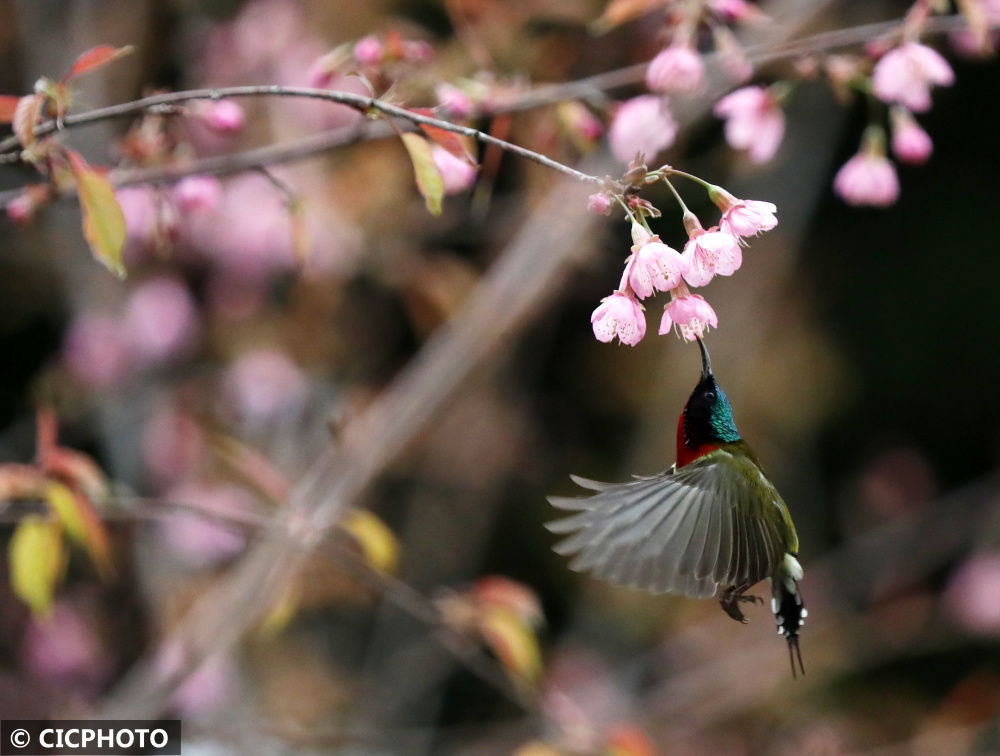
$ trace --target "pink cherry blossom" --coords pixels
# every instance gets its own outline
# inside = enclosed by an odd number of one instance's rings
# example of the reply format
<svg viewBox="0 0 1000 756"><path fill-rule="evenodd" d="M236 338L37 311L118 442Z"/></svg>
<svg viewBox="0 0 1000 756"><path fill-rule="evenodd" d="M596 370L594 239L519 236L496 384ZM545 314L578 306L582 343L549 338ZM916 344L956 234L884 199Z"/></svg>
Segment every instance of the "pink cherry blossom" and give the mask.
<svg viewBox="0 0 1000 756"><path fill-rule="evenodd" d="M226 134L233 134L242 130L245 123L245 115L242 106L232 100L225 99L209 104L205 111L205 119L208 126L216 132Z"/></svg>
<svg viewBox="0 0 1000 756"><path fill-rule="evenodd" d="M626 278L633 292L641 299L651 296L655 290L666 292L674 288L679 284L686 269L686 262L680 253L660 241L657 235L647 241L632 248L633 253L628 259L626 266Z"/></svg>
<svg viewBox="0 0 1000 756"><path fill-rule="evenodd" d="M703 286L710 282L715 274L727 276L731 275L742 265L742 252L737 238L729 233L713 227L707 231L695 229L684 249L684 256L686 267L684 278L690 286Z"/></svg>
<svg viewBox="0 0 1000 756"><path fill-rule="evenodd" d="M174 278L164 276L149 280L139 285L132 293L127 304L123 321L124 332L130 356L142 364L152 365L168 361L181 355L192 346L198 326L198 317L194 301L187 287Z"/></svg>
<svg viewBox="0 0 1000 756"><path fill-rule="evenodd" d="M950 86L954 80L954 74L949 64L938 52L931 48L916 42L907 42L885 54L875 66L872 76L873 93L880 99L888 103L898 103L915 112L927 111L931 104L930 90L932 85Z"/></svg>
<svg viewBox="0 0 1000 756"><path fill-rule="evenodd" d="M834 188L837 194L851 205L887 206L895 202L899 195L899 183L894 165L882 154L869 150L862 150L844 164L834 178Z"/></svg>
<svg viewBox="0 0 1000 756"><path fill-rule="evenodd" d="M922 164L928 160L933 150L933 143L930 137L906 109L897 107L891 111L892 133L891 145L893 153L900 162L914 164Z"/></svg>
<svg viewBox="0 0 1000 756"><path fill-rule="evenodd" d="M355 59L359 64L369 66L376 65L381 61L383 52L382 44L376 36L367 36L356 42L353 53Z"/></svg>
<svg viewBox="0 0 1000 756"><path fill-rule="evenodd" d="M612 204L612 199L605 193L599 192L590 195L588 198L587 210L598 215L607 215L610 211Z"/></svg>
<svg viewBox="0 0 1000 756"><path fill-rule="evenodd" d="M196 175L184 178L175 185L171 193L171 198L179 211L186 212L197 212L213 210L218 206L222 191L220 183L214 176L206 175Z"/></svg>
<svg viewBox="0 0 1000 756"><path fill-rule="evenodd" d="M714 310L706 300L699 295L689 293L686 287L682 286L673 292L671 302L665 306L659 329L659 334L664 335L676 328L684 340L692 341L708 332L709 328L714 328L718 326L718 319Z"/></svg>
<svg viewBox="0 0 1000 756"><path fill-rule="evenodd" d="M621 343L634 346L644 337L646 329L645 315L639 302L628 294L617 291L604 299L594 311L591 319L595 337L600 341L607 343L617 336Z"/></svg>
<svg viewBox="0 0 1000 756"><path fill-rule="evenodd" d="M650 63L646 73L646 82L649 89L657 93L680 92L696 92L702 85L704 77L704 66L701 56L687 44L676 44L662 50Z"/></svg>
<svg viewBox="0 0 1000 756"><path fill-rule="evenodd" d="M465 160L457 157L436 143L432 148L432 158L440 173L444 182L444 188L445 194L455 194L463 192L470 188L475 181L478 171L476 167Z"/></svg>
<svg viewBox="0 0 1000 756"><path fill-rule="evenodd" d="M118 385L129 374L131 367L127 354L125 334L119 319L99 313L83 313L75 318L68 330L62 349L62 358L74 379L91 388L107 389Z"/></svg>
<svg viewBox="0 0 1000 756"><path fill-rule="evenodd" d="M441 83L434 89L439 104L450 116L460 119L468 119L475 110L475 104L466 92L448 83Z"/></svg>
<svg viewBox="0 0 1000 756"><path fill-rule="evenodd" d="M772 92L760 86L750 86L736 90L720 100L715 106L714 111L717 116L726 119L724 132L727 142L735 149L747 149L751 161L764 164L774 156L783 138L785 126L785 116Z"/></svg>
<svg viewBox="0 0 1000 756"><path fill-rule="evenodd" d="M664 98L653 95L641 95L625 102L620 106L614 116L609 131L609 143L613 154L619 161L627 163L633 160L637 153L643 154L647 160L653 160L659 153L673 144L676 136L677 126L668 109Z"/></svg>
<svg viewBox="0 0 1000 756"><path fill-rule="evenodd" d="M259 422L273 421L286 414L300 409L305 402L308 392L308 385L300 370L285 353L277 350L262 348L243 354L226 372L223 378L223 394L238 413L247 420Z"/></svg>
<svg viewBox="0 0 1000 756"><path fill-rule="evenodd" d="M755 200L739 200L724 212L720 227L724 231L739 239L751 236L755 236L761 232L773 229L777 224L775 213L777 209L773 203Z"/></svg>

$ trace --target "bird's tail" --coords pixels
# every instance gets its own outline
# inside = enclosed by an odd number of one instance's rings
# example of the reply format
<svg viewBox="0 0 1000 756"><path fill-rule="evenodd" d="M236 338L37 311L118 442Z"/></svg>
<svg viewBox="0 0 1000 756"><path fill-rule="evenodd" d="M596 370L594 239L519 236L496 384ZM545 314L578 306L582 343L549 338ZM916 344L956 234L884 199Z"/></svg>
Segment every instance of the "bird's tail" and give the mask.
<svg viewBox="0 0 1000 756"><path fill-rule="evenodd" d="M793 554L786 554L784 560L779 566L772 579L772 607L778 627L778 633L785 636L788 644L793 677L797 676L796 661L798 665L798 671L804 674L804 668L799 643L799 632L808 614L798 588L798 582L804 573L798 561Z"/></svg>

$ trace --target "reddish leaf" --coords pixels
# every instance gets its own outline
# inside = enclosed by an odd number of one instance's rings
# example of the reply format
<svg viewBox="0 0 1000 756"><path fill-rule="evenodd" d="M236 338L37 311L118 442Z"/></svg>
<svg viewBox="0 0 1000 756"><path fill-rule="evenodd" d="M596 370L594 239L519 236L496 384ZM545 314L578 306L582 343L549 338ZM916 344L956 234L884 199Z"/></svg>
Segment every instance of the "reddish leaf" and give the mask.
<svg viewBox="0 0 1000 756"><path fill-rule="evenodd" d="M590 25L596 33L603 33L617 26L647 13L663 5L662 0L610 0L607 5L601 17Z"/></svg>
<svg viewBox="0 0 1000 756"><path fill-rule="evenodd" d="M412 133L403 133L402 139L406 147L413 165L417 186L425 200L426 205L431 215L441 215L444 192L444 184L442 176L433 159L429 142L418 134Z"/></svg>
<svg viewBox="0 0 1000 756"><path fill-rule="evenodd" d="M28 147L34 140L34 134L35 126L39 118L45 99L42 95L33 94L21 97L17 104L11 121L14 133L18 138L23 147Z"/></svg>
<svg viewBox="0 0 1000 756"><path fill-rule="evenodd" d="M12 123L17 106L21 98L17 96L7 95L0 95L0 123Z"/></svg>
<svg viewBox="0 0 1000 756"><path fill-rule="evenodd" d="M476 161L460 135L454 132L434 126L425 124L418 124L420 128L427 137L456 157L467 162L474 167L478 167ZM433 112L426 108L413 108L409 111L422 115L433 116Z"/></svg>
<svg viewBox="0 0 1000 756"><path fill-rule="evenodd" d="M77 58L69 73L64 77L63 81L95 69L134 51L134 47L130 45L118 48L107 45L101 45L85 52Z"/></svg>
<svg viewBox="0 0 1000 756"><path fill-rule="evenodd" d="M55 588L62 575L65 564L65 552L59 522L32 515L24 518L15 529L8 547L8 556L12 589L17 596L31 607L36 614L49 615Z"/></svg>
<svg viewBox="0 0 1000 756"><path fill-rule="evenodd" d="M126 233L124 217L112 186L105 176L88 165L81 155L71 150L66 151L76 183L83 215L83 230L94 256L113 273L122 278L126 273L122 260L122 254Z"/></svg>

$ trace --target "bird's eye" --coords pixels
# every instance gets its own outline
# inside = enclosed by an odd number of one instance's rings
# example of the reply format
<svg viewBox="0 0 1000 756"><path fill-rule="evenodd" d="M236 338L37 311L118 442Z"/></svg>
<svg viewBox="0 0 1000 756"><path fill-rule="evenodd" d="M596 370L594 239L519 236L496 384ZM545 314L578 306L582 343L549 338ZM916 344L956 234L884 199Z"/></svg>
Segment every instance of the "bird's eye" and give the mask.
<svg viewBox="0 0 1000 756"><path fill-rule="evenodd" d="M714 391L707 391L705 394L706 399L710 400L714 400L716 397L716 395Z"/></svg>

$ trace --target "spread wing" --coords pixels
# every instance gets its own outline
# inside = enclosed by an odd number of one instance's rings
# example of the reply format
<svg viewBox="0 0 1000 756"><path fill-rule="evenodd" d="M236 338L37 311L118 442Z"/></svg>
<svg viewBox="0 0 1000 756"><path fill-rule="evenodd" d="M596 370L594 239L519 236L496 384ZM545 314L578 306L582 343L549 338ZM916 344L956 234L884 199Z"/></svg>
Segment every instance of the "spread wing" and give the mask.
<svg viewBox="0 0 1000 756"><path fill-rule="evenodd" d="M661 593L676 593L694 597L712 597L720 585L752 584L771 575L787 549L781 521L765 507L783 507L780 498L754 464L720 449L682 468L620 484L600 483L573 476L575 483L596 493L580 498L549 497L555 507L577 513L546 525L551 532L570 535L555 546L557 553L574 556L570 567L616 584Z"/></svg>

